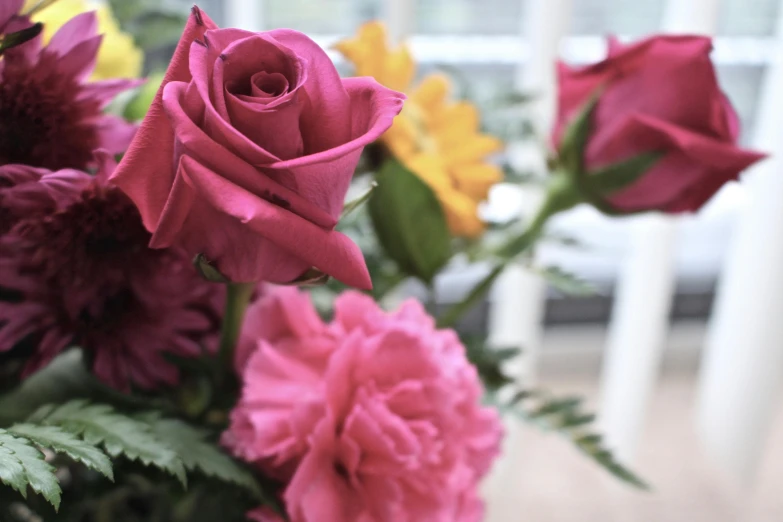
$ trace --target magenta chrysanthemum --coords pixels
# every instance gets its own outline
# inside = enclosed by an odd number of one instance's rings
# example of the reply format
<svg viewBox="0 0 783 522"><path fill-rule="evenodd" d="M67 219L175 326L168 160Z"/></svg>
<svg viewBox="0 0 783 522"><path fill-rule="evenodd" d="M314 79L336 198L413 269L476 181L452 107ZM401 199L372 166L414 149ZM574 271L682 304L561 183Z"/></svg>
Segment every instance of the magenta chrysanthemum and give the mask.
<svg viewBox="0 0 783 522"><path fill-rule="evenodd" d="M68 168L83 169L90 165L94 150L103 149L111 153L125 152L137 128L115 116L103 114L103 109L118 93L138 85L139 81L122 79L96 82L86 82L94 67L102 37L97 34L97 20L94 13L84 13L67 22L53 37L48 46L41 47L40 36L6 51L0 65L0 164L23 164L55 170ZM0 26L5 33L25 28L30 22L6 10L6 5L0 12Z"/></svg>
<svg viewBox="0 0 783 522"><path fill-rule="evenodd" d="M100 174L95 177L73 170L43 173L15 165L0 167L0 215L10 217L0 227L8 230L0 238L0 288L8 300L0 304L0 352L8 351L23 342L34 345L35 349L25 368L26 373L38 370L69 346L79 346L84 350L95 374L102 380L120 390L134 386L146 389L177 383L178 370L164 358L166 353L189 358L214 348L223 288L201 280L183 253L175 249L154 250L147 247L150 235L143 226L137 209L124 193L105 182L114 163L104 155Z"/></svg>

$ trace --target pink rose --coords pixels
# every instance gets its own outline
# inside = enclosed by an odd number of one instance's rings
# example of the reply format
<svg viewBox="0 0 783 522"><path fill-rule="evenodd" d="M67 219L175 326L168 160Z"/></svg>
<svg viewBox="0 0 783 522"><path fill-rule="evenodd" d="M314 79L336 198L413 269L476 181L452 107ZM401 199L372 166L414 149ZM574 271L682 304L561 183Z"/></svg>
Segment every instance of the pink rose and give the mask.
<svg viewBox="0 0 783 522"><path fill-rule="evenodd" d="M256 464L260 469L287 482L284 499L291 522L480 522L484 511L476 490L498 453L502 430L497 411L480 405L482 390L475 368L466 360L465 350L453 330L438 330L419 302L410 300L394 313L386 314L367 296L348 291L337 300L335 321L316 328L291 328L289 336L256 339L256 349L245 366L242 398L231 416L231 425L222 440L238 457ZM264 307L264 299L291 300L308 314L313 310L301 304L301 294L286 288L284 295L268 296L254 306ZM298 315L292 307L279 307L288 311L287 323L294 324ZM254 512L256 520L275 520L269 512Z"/></svg>
<svg viewBox="0 0 783 522"><path fill-rule="evenodd" d="M664 156L634 183L612 194L606 202L614 211L627 212L654 210L674 213L698 210L728 181L737 179L741 171L762 158L763 154L738 148L739 122L736 113L718 85L715 70L709 56L712 46L709 38L697 36L656 36L627 46L610 39L608 57L601 62L584 67L573 68L561 63L558 69L559 94L557 119L553 135L554 144L559 145L566 127L594 93L602 89L592 120L592 129L584 155L586 170L590 171L647 152L661 152Z"/></svg>
<svg viewBox="0 0 783 522"><path fill-rule="evenodd" d="M220 29L199 9L195 7L160 89L138 133L113 178L138 206L145 225L153 234L151 246L159 248L178 243L193 255L201 253L232 281L291 282L313 266L349 285L366 288L372 285L359 248L345 236L333 230L341 214L344 198L363 148L389 128L395 115L401 110L404 96L365 78L341 79L325 52L303 34L288 29L257 33L233 29Z"/></svg>

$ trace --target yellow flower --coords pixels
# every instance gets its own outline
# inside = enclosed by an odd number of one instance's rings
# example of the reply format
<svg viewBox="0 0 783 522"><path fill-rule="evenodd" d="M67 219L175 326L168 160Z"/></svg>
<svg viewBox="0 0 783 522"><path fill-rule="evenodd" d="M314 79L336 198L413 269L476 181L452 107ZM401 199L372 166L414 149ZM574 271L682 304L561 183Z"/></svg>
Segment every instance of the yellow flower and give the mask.
<svg viewBox="0 0 783 522"><path fill-rule="evenodd" d="M372 76L380 83L390 88L408 93L409 97L401 113L381 139L393 154L432 188L442 205L451 231L458 236L475 237L481 234L486 227L478 215L479 204L486 199L490 188L502 179L502 170L486 161L488 156L502 149L502 141L480 132L480 116L476 107L465 101L453 101L449 100L450 81L440 74L430 74L414 87L415 64L406 45L390 50L384 26L376 21L362 25L355 37L337 43L336 48L355 66L356 76Z"/></svg>
<svg viewBox="0 0 783 522"><path fill-rule="evenodd" d="M144 58L141 50L136 47L132 37L128 34L122 32L116 20L107 5L103 4L95 6L84 0L58 0L34 15L33 20L44 24L44 41L48 42L58 29L69 20L80 13L92 10L96 11L98 22L98 32L104 35L98 56L96 67L92 77L95 81L114 78L135 78L140 76ZM25 11L37 4L39 0L26 0Z"/></svg>

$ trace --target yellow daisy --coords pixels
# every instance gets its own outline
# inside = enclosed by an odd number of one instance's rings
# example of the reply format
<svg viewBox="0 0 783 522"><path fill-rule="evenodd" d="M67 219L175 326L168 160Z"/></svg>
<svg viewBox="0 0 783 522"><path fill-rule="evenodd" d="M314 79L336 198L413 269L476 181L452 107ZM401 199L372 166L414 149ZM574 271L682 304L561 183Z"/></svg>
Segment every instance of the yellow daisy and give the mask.
<svg viewBox="0 0 783 522"><path fill-rule="evenodd" d="M132 37L121 30L109 7L104 4L94 5L84 0L58 0L35 14L33 20L44 24L44 41L48 42L58 29L73 17L83 12L95 10L98 20L98 32L104 35L98 56L97 63L92 79L99 80L117 78L136 78L141 75L144 56L141 50L137 48ZM26 0L25 11L35 6L39 0Z"/></svg>
<svg viewBox="0 0 783 522"><path fill-rule="evenodd" d="M502 179L502 170L486 161L488 156L502 149L503 143L498 139L480 132L480 116L477 108L469 102L449 100L450 82L445 76L438 74L427 75L416 87L412 86L415 64L408 48L404 45L390 50L384 26L378 22L371 22L362 26L355 37L339 42L335 47L355 66L356 76L371 76L387 87L408 93L408 98L401 113L381 139L389 150L433 189L442 204L451 232L458 236L475 237L481 234L486 227L478 215L478 205L486 199L490 188Z"/></svg>

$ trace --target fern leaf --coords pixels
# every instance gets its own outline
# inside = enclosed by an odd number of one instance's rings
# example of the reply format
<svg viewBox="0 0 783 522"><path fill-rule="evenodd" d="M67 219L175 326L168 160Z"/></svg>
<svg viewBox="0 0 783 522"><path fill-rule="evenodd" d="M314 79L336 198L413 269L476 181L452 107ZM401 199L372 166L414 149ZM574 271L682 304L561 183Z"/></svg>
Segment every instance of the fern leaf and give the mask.
<svg viewBox="0 0 783 522"><path fill-rule="evenodd" d="M585 455L617 478L640 489L649 489L649 485L630 470L618 462L610 450L606 448L602 436L589 431L589 426L595 419L595 415L582 412L582 400L577 397L556 398L545 392L533 390L523 390L515 393L508 406L525 421L533 424L542 430L560 433Z"/></svg>
<svg viewBox="0 0 783 522"><path fill-rule="evenodd" d="M55 469L44 460L44 455L25 438L16 437L4 429L0 429L0 481L18 491L26 499L28 486L35 492L41 495L58 511L61 499L61 489L54 473Z"/></svg>
<svg viewBox="0 0 783 522"><path fill-rule="evenodd" d="M11 434L28 439L40 447L47 448L57 453L63 453L75 461L80 462L89 468L97 471L113 481L113 473L110 459L100 450L93 445L82 440L73 434L55 426L28 424L17 424L8 429Z"/></svg>
<svg viewBox="0 0 783 522"><path fill-rule="evenodd" d="M46 424L57 426L71 433L82 436L86 442L95 445L101 444L109 455L116 457L122 455L130 459L139 461L146 465L158 467L174 476L186 487L187 483L186 472L182 460L172 448L155 436L149 424L116 412L111 406L99 404L89 404L82 400L76 400L54 407L50 406L42 408L33 417Z"/></svg>
<svg viewBox="0 0 783 522"><path fill-rule="evenodd" d="M198 470L206 476L215 478L225 482L235 484L246 489L257 497L263 499L262 491L252 474L243 469L232 459L215 446L206 441L206 433L178 420L163 419L153 414L141 417L149 423L155 436L171 446L181 458L185 467L189 472Z"/></svg>

